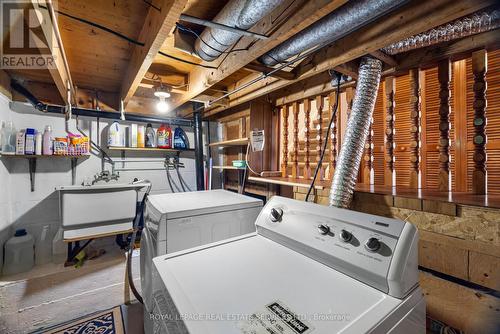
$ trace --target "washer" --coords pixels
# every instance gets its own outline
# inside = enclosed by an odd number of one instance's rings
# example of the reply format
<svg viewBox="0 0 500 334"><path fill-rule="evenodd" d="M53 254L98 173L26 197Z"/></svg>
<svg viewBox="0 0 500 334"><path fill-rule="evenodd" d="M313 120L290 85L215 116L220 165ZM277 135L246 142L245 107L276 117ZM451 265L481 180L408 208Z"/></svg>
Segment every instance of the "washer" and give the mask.
<svg viewBox="0 0 500 334"><path fill-rule="evenodd" d="M141 287L144 303L144 320L146 333L151 333L150 329L151 323L149 315L153 307L151 274L153 269L152 259L157 256L178 251L237 236L250 233L255 231L255 221L262 208L263 202L259 199L224 190L212 190L210 191L203 191L150 195L147 199L144 220L145 227L142 234L140 258L141 278Z"/></svg>
<svg viewBox="0 0 500 334"><path fill-rule="evenodd" d="M257 232L216 243L154 258L153 286L154 304L153 309L154 333L226 334L233 333L255 334L392 333L425 333L425 303L418 282L417 250L418 236L415 226L402 221L304 202L276 196L272 198L256 220Z"/></svg>

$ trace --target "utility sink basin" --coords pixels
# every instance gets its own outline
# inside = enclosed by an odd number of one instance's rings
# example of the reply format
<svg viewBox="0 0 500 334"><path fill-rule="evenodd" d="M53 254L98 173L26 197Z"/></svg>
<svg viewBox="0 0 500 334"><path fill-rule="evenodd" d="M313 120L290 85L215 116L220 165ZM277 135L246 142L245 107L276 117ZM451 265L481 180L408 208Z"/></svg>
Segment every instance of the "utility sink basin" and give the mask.
<svg viewBox="0 0 500 334"><path fill-rule="evenodd" d="M60 210L60 216L65 240L78 239L116 234L122 231L127 231L131 229L136 210L136 205L138 197L138 190L149 185L148 183L142 183L126 184L115 183L111 184L101 184L89 186L62 186L55 188L59 192Z"/></svg>

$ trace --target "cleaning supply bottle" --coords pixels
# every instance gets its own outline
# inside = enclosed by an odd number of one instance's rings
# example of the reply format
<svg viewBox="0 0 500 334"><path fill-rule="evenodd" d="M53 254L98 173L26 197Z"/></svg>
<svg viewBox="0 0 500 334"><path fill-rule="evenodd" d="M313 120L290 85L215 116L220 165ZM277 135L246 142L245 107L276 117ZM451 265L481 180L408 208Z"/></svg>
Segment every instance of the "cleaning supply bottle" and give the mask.
<svg viewBox="0 0 500 334"><path fill-rule="evenodd" d="M25 129L21 129L18 133L17 131L16 140L16 149L15 154L18 155L24 155L25 153L25 147L26 131Z"/></svg>
<svg viewBox="0 0 500 334"><path fill-rule="evenodd" d="M176 149L188 149L189 147L189 142L187 136L185 132L181 127L178 127L175 129L173 143L174 141L173 147Z"/></svg>
<svg viewBox="0 0 500 334"><path fill-rule="evenodd" d="M53 143L52 132L51 128L48 124L45 128L43 136L43 140L42 147L43 155L52 155L53 153Z"/></svg>
<svg viewBox="0 0 500 334"><path fill-rule="evenodd" d="M30 270L34 265L34 241L32 236L27 233L25 229L18 229L13 237L10 238L5 244L5 263L3 269L3 275L9 275L16 274Z"/></svg>
<svg viewBox="0 0 500 334"><path fill-rule="evenodd" d="M117 147L122 146L121 129L120 124L116 121L109 126L108 131L108 146L113 146Z"/></svg>
<svg viewBox="0 0 500 334"><path fill-rule="evenodd" d="M28 128L27 127L25 137L26 135L25 142L25 153L23 154L29 155L33 155L35 154L35 150L36 130L32 128Z"/></svg>
<svg viewBox="0 0 500 334"><path fill-rule="evenodd" d="M39 131L36 132L35 141L35 155L42 155L42 141L43 141L42 137L42 133Z"/></svg>
<svg viewBox="0 0 500 334"><path fill-rule="evenodd" d="M150 123L148 123L146 128L145 139L145 147L155 147L156 145L156 140L155 131Z"/></svg>
<svg viewBox="0 0 500 334"><path fill-rule="evenodd" d="M158 130L157 133L157 137L158 147L167 149L172 148L172 131L169 125L162 124Z"/></svg>
<svg viewBox="0 0 500 334"><path fill-rule="evenodd" d="M16 140L17 132L12 121L9 121L9 123L8 121L3 129L2 140L1 147L2 145L2 154L7 155L14 155L16 151Z"/></svg>
<svg viewBox="0 0 500 334"><path fill-rule="evenodd" d="M144 148L145 146L145 128L143 125L139 125L137 129L137 147L140 148Z"/></svg>

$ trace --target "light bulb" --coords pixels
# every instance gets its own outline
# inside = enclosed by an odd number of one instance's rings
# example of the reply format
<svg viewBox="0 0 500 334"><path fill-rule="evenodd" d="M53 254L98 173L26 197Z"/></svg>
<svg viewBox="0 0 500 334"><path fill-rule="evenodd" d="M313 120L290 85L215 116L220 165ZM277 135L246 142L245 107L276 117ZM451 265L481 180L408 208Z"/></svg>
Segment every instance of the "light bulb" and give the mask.
<svg viewBox="0 0 500 334"><path fill-rule="evenodd" d="M164 100L166 99L161 99L159 100L161 101L157 102L156 107L159 112L163 113L167 112L169 108L168 103Z"/></svg>

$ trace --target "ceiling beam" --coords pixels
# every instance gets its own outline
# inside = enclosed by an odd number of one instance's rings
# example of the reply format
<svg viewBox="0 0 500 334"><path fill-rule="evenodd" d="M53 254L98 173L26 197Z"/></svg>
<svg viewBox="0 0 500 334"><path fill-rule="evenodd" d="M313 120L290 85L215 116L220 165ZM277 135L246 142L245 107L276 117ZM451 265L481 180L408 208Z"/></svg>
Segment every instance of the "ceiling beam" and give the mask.
<svg viewBox="0 0 500 334"><path fill-rule="evenodd" d="M464 0L435 0L431 1L412 1L407 5L386 16L381 20L375 22L345 37L305 59L295 69L297 78L289 81L280 80L273 78L266 78L230 96L229 108L215 107L218 112L241 104L266 95L300 81L311 77L319 73L346 63L360 57L378 50L388 45L399 41L412 35L420 33L434 27L448 22L495 4L496 0L478 0L474 1ZM234 85L241 86L244 80Z"/></svg>
<svg viewBox="0 0 500 334"><path fill-rule="evenodd" d="M154 58L167 38L170 32L179 18L188 0L162 0L158 5L159 10L151 6L148 11L143 28L140 33L139 40L145 44L144 46L135 45L133 49L129 64L126 71L121 88L120 96L125 105L130 101L152 63Z"/></svg>
<svg viewBox="0 0 500 334"><path fill-rule="evenodd" d="M71 103L76 105L76 90L72 80L64 48L63 42L60 35L58 24L51 1L41 0L31 0L30 6L40 15L32 15L34 19L38 20L38 23L41 28L45 41L35 38L34 40L39 49L49 48L54 61L52 66L48 66L48 70L54 82L61 97L65 104ZM71 101L68 100L68 88L71 92Z"/></svg>
<svg viewBox="0 0 500 334"><path fill-rule="evenodd" d="M209 69L198 67L194 69L190 74L190 84L189 91L171 100L172 108L177 108L203 92L208 88L240 69L273 48L344 4L348 0L317 0L313 1L290 1L291 5L284 13L290 15L284 20L272 20L270 16L260 21L263 23L255 26L252 31L259 33L264 33L271 38L264 40L259 40L252 44L253 40L248 37L244 37L235 47L235 49L245 48L246 46L251 45L245 52L237 52L229 54L227 57L222 57L214 62L216 69ZM275 30L270 34L266 32Z"/></svg>
<svg viewBox="0 0 500 334"><path fill-rule="evenodd" d="M398 66L397 65L397 61L391 56L387 54L380 50L376 50L372 52L369 54L380 60L386 64L392 67Z"/></svg>
<svg viewBox="0 0 500 334"><path fill-rule="evenodd" d="M257 62L253 62L248 64L243 67L248 70L253 72L266 74L274 70L274 69L258 63ZM293 72L289 72L281 70L278 70L269 76L285 80L291 80L295 79L295 75Z"/></svg>

